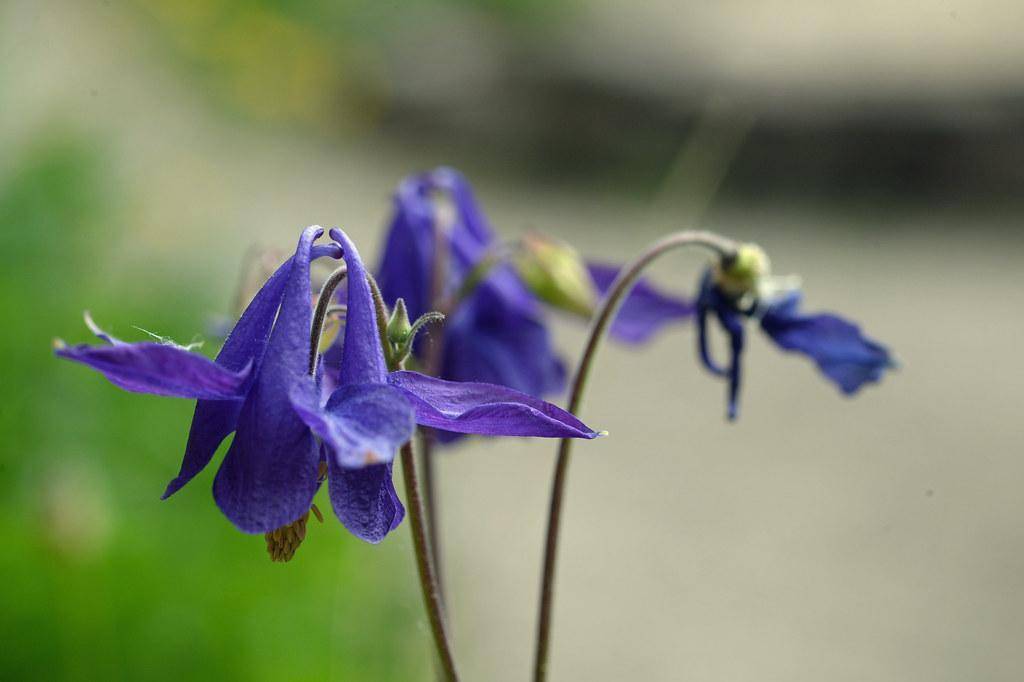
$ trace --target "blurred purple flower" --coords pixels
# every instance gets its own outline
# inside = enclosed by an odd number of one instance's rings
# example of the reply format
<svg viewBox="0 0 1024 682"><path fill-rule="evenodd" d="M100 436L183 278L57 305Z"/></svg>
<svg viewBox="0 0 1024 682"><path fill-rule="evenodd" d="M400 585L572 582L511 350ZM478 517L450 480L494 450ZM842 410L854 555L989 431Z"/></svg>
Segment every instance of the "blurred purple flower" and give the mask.
<svg viewBox="0 0 1024 682"><path fill-rule="evenodd" d="M447 271L437 294L443 298L454 297L478 266L488 268L485 259L495 257L498 244L466 181L455 171L443 168L402 180L395 195L395 211L386 240L378 277L383 297L389 305L403 297L412 320L433 309L434 275L435 266ZM539 304L507 262L495 262L449 313L444 329L443 353L438 374L445 379L496 383L536 396L560 392L565 382L565 369L556 355ZM439 214L433 193L448 192L454 208L453 220L446 230L438 225ZM423 360L426 343L416 344L417 355ZM442 253L435 252L439 234L445 247Z"/></svg>
<svg viewBox="0 0 1024 682"><path fill-rule="evenodd" d="M565 383L565 367L553 348L542 305L500 251L501 247L463 176L450 168L439 168L430 172L411 176L401 181L394 198L394 210L378 274L383 297L390 304L403 297L412 319L432 309L431 292L438 288L434 281L435 268L442 267L446 275L436 293L444 300L458 299L445 326L438 376L459 381L479 381L503 385L537 397L561 392ZM692 304L661 294L645 281L639 282L625 302L611 329L613 337L632 344L646 342L665 324L692 316ZM617 266L587 264L595 296L608 290L618 270ZM454 210L449 225L438 225L442 219L434 194L447 193ZM417 357L424 361L426 343L416 344ZM439 241L444 251L436 252Z"/></svg>
<svg viewBox="0 0 1024 682"><path fill-rule="evenodd" d="M695 306L691 300L666 294L651 285L647 279L640 278L633 286L612 323L609 331L613 338L625 343L636 344L646 343L664 327L670 324L690 319L695 314ZM603 296L612 285L620 269L619 266L590 262L586 266L598 292Z"/></svg>

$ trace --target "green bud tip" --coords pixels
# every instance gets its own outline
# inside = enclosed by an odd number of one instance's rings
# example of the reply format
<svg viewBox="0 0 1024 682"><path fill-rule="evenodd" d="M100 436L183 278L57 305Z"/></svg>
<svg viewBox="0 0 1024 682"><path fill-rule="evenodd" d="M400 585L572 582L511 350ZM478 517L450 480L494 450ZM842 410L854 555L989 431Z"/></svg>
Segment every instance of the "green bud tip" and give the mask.
<svg viewBox="0 0 1024 682"><path fill-rule="evenodd" d="M746 243L738 247L734 258L728 261L720 261L716 267L715 276L718 287L726 294L737 298L756 291L761 280L770 274L770 261L762 248L752 243Z"/></svg>
<svg viewBox="0 0 1024 682"><path fill-rule="evenodd" d="M515 265L521 277L533 293L552 306L587 317L592 314L597 295L591 278L580 255L567 243L536 233L530 233L523 238L515 258Z"/></svg>
<svg viewBox="0 0 1024 682"><path fill-rule="evenodd" d="M388 322L386 330L388 340L397 346L404 345L408 340L412 330L412 325L410 322L406 306L402 298L398 298L395 303L394 309Z"/></svg>

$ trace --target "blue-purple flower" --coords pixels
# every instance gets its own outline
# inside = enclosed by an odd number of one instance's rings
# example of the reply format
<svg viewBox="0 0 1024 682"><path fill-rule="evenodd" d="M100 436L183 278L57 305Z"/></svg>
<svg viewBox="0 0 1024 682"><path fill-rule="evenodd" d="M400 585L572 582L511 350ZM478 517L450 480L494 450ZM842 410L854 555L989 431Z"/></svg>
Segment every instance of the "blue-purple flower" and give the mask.
<svg viewBox="0 0 1024 682"><path fill-rule="evenodd" d="M767 272L767 260L757 246L741 246L734 262L710 268L703 273L696 303L698 352L703 365L711 372L728 380L727 414L731 421L738 416L738 398L741 381L741 359L745 344L745 318L753 318L774 343L784 350L803 354L813 360L823 375L845 395L853 395L865 384L879 381L885 372L897 365L886 347L866 337L856 324L831 313L805 314L799 310L802 294L793 287L775 287ZM709 347L707 324L712 314L729 337L730 364L723 366L712 357Z"/></svg>
<svg viewBox="0 0 1024 682"><path fill-rule="evenodd" d="M449 380L494 382L538 397L560 391L565 381L565 368L555 353L541 307L510 266L496 252L497 242L466 181L454 171L441 169L407 178L400 183L395 198L395 208L378 273L382 296L391 305L400 297L405 301L410 317L414 319L438 305L431 296L446 300L460 299L448 310L437 374ZM452 214L449 225L443 225L435 194L446 193L451 201ZM484 269L482 280L464 287L468 279L476 273ZM418 343L414 349L423 361L426 344Z"/></svg>
<svg viewBox="0 0 1024 682"><path fill-rule="evenodd" d="M180 347L161 342L123 343L94 328L94 332L111 345L59 347L57 355L89 365L104 374L113 384L130 391L198 399L179 474L167 486L163 498L171 496L205 468L222 441L232 432L236 434L214 480L214 498L225 515L240 529L247 532L266 532L290 523L308 511L318 485L319 451L309 430L289 406L288 388L303 375L308 359L310 317L309 270L311 260L321 257L339 258L342 250L337 245L313 246L313 242L324 230L312 227L302 233L294 256L287 260L261 288L230 333L215 361ZM217 391L209 390L210 385L225 386Z"/></svg>
<svg viewBox="0 0 1024 682"><path fill-rule="evenodd" d="M394 200L394 213L386 240L378 277L385 300L391 303L402 297L413 318L437 305L431 298L432 292L452 305L445 327L438 375L450 379L498 383L538 397L562 391L566 370L554 350L541 302L514 266L506 247L497 240L465 179L453 169L443 168L408 177L399 184ZM632 344L646 341L665 324L693 316L693 304L667 296L643 281L634 288L610 329L615 338ZM608 289L619 269L614 265L588 264L584 272L586 291L595 299ZM436 199L439 194L451 199L447 217ZM419 358L424 360L425 343L415 347ZM594 299L575 306L593 306Z"/></svg>
<svg viewBox="0 0 1024 682"><path fill-rule="evenodd" d="M214 480L214 497L221 510L241 531L266 534L305 519L321 481L321 463L325 464L332 507L340 520L355 536L377 543L400 523L405 512L391 482L391 465L397 449L409 439L417 423L456 432L495 435L592 438L598 435L566 411L505 387L482 384L458 384L405 371L387 373L368 277L354 246L340 230L330 231L335 244L313 245L324 229L312 226L303 232L294 256L278 269L245 310L214 362L184 347L156 342L124 343L93 327L106 345L58 346L56 354L100 370L113 384L130 391L198 399L181 470L163 495L172 495L204 468L223 439L234 431L234 438ZM338 373L337 385L326 396L321 371L309 374L312 315L309 262L318 257L344 258L348 269L347 312L339 366L326 369Z"/></svg>

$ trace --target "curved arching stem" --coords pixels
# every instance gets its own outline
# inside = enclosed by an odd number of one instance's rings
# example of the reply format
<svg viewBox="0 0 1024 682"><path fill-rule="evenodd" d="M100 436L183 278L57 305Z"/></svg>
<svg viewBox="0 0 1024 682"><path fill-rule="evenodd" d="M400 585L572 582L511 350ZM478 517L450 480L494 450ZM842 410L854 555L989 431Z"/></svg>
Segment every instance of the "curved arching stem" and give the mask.
<svg viewBox="0 0 1024 682"><path fill-rule="evenodd" d="M654 243L621 270L595 312L589 330L587 340L575 370L566 408L570 413L577 414L597 350L623 301L640 275L652 262L665 253L680 247L699 246L712 250L726 264L735 259L737 243L709 232L693 231L682 231L670 235ZM569 462L573 440L568 438L560 440L552 485L545 545L536 639L533 681L542 682L546 679L554 597L554 586L561 514Z"/></svg>
<svg viewBox="0 0 1024 682"><path fill-rule="evenodd" d="M435 446L437 434L429 427L419 427L420 456L423 473L423 494L428 541L441 603L443 607L445 600L443 551L441 546L440 513ZM433 222L434 254L429 297L429 304L432 310L441 310L449 264L449 241L445 227L439 219ZM445 336L443 329L427 342L424 360L424 372L429 376L440 376L443 363ZM445 314L450 309L445 306Z"/></svg>

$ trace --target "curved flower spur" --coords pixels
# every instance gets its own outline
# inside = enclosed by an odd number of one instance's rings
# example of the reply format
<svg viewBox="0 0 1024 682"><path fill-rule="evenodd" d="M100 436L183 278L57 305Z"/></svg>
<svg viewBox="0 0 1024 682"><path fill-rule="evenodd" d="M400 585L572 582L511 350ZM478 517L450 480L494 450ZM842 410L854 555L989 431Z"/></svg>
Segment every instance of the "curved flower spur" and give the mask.
<svg viewBox="0 0 1024 682"><path fill-rule="evenodd" d="M214 481L214 497L222 512L243 532L268 534L284 529L283 541L297 546L325 467L331 502L337 516L353 535L377 543L400 524L405 512L392 484L392 464L396 451L409 440L417 423L463 433L590 439L599 435L566 411L508 388L478 383L460 384L405 371L388 371L372 283L353 244L341 230L330 231L335 244L313 245L324 229L312 226L302 233L295 254L278 268L245 310L214 361L173 343L124 343L87 322L105 345L56 345L56 355L94 368L116 385L129 391L198 399L181 469L163 495L169 497L205 468L225 436L236 433ZM315 356L319 331L326 306L317 306L318 319L314 319L310 286L310 261L321 258L344 258L348 273L344 341L338 368L339 384L328 396L322 396L322 367ZM293 547L274 558L290 558Z"/></svg>

